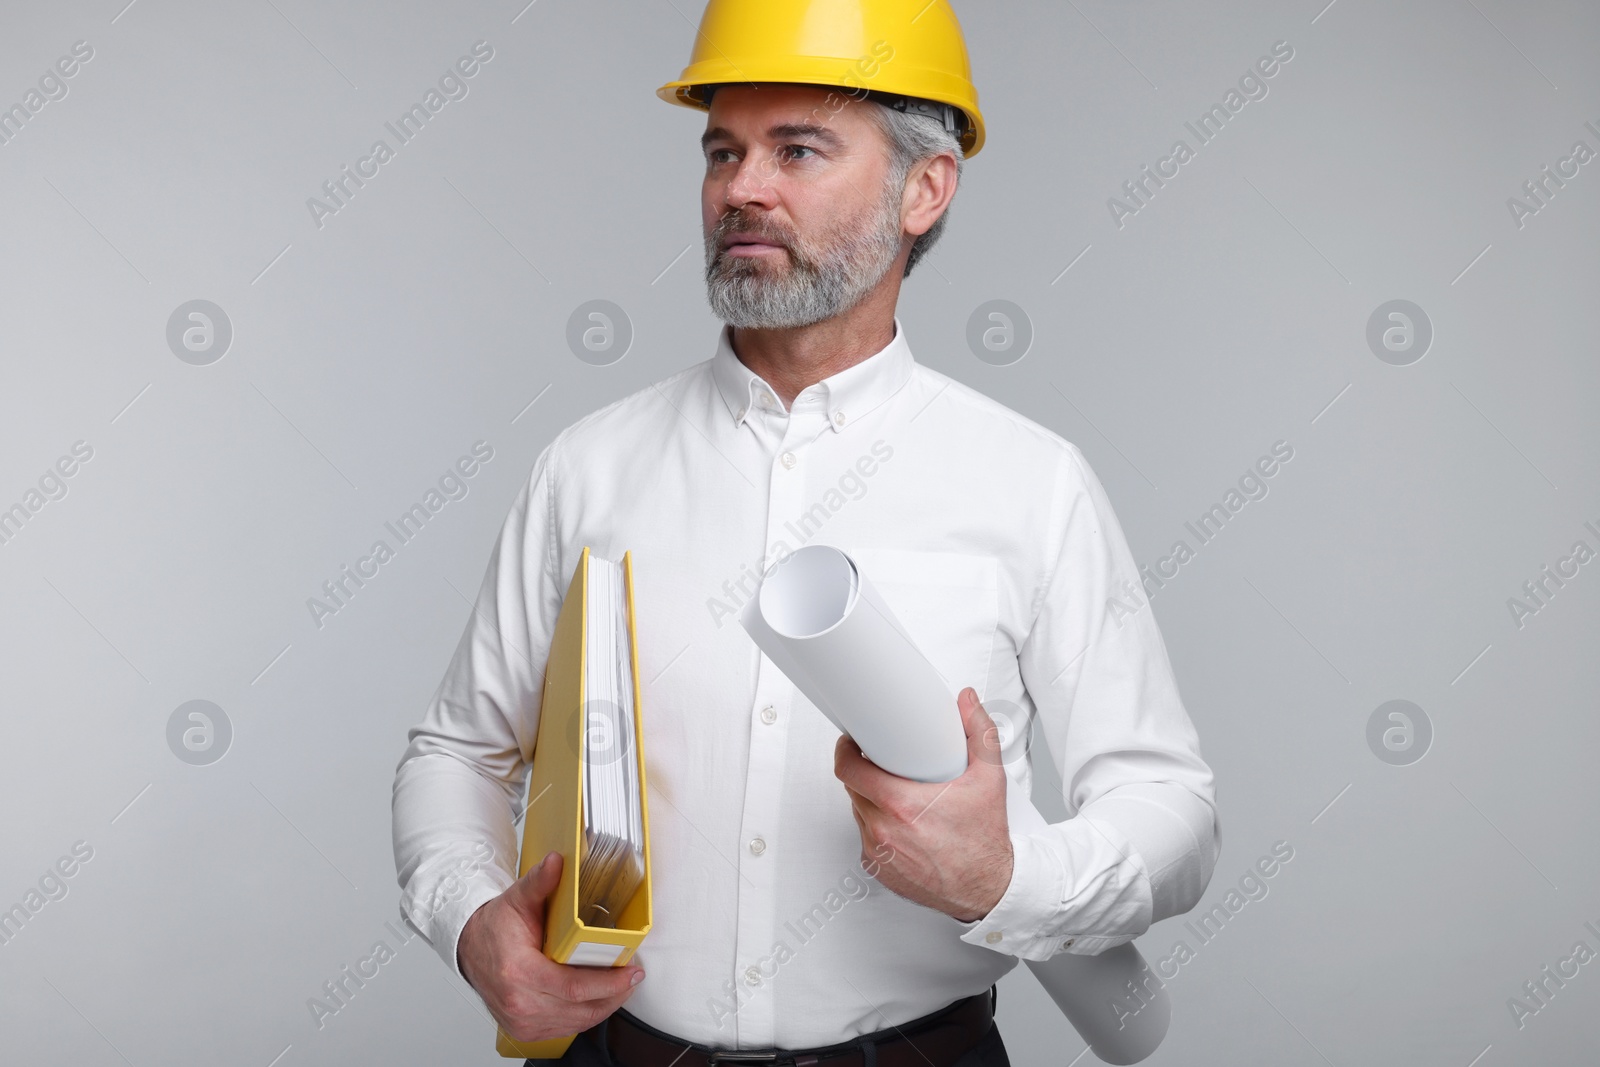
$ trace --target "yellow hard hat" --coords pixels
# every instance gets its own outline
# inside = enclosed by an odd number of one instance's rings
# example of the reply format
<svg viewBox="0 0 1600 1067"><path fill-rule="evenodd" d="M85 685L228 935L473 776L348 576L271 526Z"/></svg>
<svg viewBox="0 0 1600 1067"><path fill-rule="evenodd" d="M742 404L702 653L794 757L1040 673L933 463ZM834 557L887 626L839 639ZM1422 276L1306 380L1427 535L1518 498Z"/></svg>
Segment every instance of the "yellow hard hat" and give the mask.
<svg viewBox="0 0 1600 1067"><path fill-rule="evenodd" d="M901 110L938 113L945 109L919 106L919 100L952 106L965 158L976 155L985 142L985 130L959 21L946 0L710 0L700 23L690 60L679 79L661 86L656 93L667 102L708 111L707 87L732 83L785 82L837 87L852 95L869 97Z"/></svg>

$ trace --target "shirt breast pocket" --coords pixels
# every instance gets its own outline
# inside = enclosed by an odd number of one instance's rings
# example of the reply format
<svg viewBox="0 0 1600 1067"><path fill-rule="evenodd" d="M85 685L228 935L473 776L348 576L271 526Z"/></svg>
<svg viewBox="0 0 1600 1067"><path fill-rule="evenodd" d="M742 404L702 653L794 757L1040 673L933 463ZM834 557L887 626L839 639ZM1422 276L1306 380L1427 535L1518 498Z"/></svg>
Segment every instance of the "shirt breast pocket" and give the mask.
<svg viewBox="0 0 1600 1067"><path fill-rule="evenodd" d="M847 552L946 682L952 697L969 684L981 694L985 691L998 621L998 558L979 554L888 548L846 548Z"/></svg>

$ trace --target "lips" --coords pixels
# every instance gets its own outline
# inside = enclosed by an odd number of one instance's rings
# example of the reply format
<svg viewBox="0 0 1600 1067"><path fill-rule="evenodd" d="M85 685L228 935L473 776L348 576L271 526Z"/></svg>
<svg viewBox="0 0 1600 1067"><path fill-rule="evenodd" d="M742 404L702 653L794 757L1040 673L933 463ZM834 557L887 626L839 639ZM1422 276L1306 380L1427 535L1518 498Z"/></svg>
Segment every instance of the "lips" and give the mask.
<svg viewBox="0 0 1600 1067"><path fill-rule="evenodd" d="M781 242L752 233L734 233L722 241L722 250L726 253L736 255L745 255L758 254L771 250L782 250L786 247Z"/></svg>

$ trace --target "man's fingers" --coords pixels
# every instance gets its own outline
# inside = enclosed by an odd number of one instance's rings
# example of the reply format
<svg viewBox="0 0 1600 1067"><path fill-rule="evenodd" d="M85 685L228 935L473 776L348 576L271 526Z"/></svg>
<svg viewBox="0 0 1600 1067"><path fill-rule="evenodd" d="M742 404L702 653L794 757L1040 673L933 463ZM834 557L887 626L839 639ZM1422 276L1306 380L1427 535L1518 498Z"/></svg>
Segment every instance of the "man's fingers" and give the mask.
<svg viewBox="0 0 1600 1067"><path fill-rule="evenodd" d="M543 953L545 905L559 883L563 865L562 856L552 851L499 896L476 911L463 931L458 954L463 973L479 992L506 1033L524 1042L586 1029L605 1017L628 998L644 971L635 960L616 968L560 964L551 960Z"/></svg>
<svg viewBox="0 0 1600 1067"><path fill-rule="evenodd" d="M544 1036L571 1033L587 1029L609 1016L628 999L634 989L633 974L642 972L636 962L617 968L558 965L546 960L549 970L542 969L538 978L510 996L495 1014L503 1029L522 1040L534 1040ZM601 995L583 999L598 984L604 991ZM597 972L593 974L569 974L563 972Z"/></svg>
<svg viewBox="0 0 1600 1067"><path fill-rule="evenodd" d="M852 814L863 844L863 852L876 845L876 837L859 808L852 806Z"/></svg>
<svg viewBox="0 0 1600 1067"><path fill-rule="evenodd" d="M1000 763L1001 747L998 726L983 707L974 689L967 687L958 695L958 708L961 712L968 751L968 767L980 762L995 764Z"/></svg>
<svg viewBox="0 0 1600 1067"><path fill-rule="evenodd" d="M633 962L620 967L602 967L561 964L546 960L548 968L539 985L546 994L573 1005L611 1001L627 995L634 985L633 975L643 973L638 964Z"/></svg>
<svg viewBox="0 0 1600 1067"><path fill-rule="evenodd" d="M836 742L835 755L835 776L854 792L859 794L863 788L869 786L874 778L880 780L889 774L865 756L857 743L848 735L842 734Z"/></svg>
<svg viewBox="0 0 1600 1067"><path fill-rule="evenodd" d="M501 895L513 914L521 918L528 937L528 947L536 952L544 951L544 904L562 880L562 854L552 852L515 882Z"/></svg>
<svg viewBox="0 0 1600 1067"><path fill-rule="evenodd" d="M872 800L847 784L845 788L852 802L852 809L859 817L866 815L877 817L882 815L881 808Z"/></svg>
<svg viewBox="0 0 1600 1067"><path fill-rule="evenodd" d="M969 743L976 737L981 739L983 733L992 723L974 689L967 687L962 690L958 696L958 709L962 719L964 731Z"/></svg>
<svg viewBox="0 0 1600 1067"><path fill-rule="evenodd" d="M574 1004L614 999L625 995L632 988L634 974L643 974L640 966L634 962L618 967L573 965L558 963L543 955L543 944L528 946L535 950L527 960L532 969L529 984L546 995ZM564 858L554 850L507 890L505 895L509 903L520 912L531 927L542 932L546 901L558 886Z"/></svg>
<svg viewBox="0 0 1600 1067"><path fill-rule="evenodd" d="M506 892L505 896L508 902L542 933L545 913L545 903L559 883L564 859L559 853L551 851L541 862L516 881ZM533 947L543 948L541 944Z"/></svg>

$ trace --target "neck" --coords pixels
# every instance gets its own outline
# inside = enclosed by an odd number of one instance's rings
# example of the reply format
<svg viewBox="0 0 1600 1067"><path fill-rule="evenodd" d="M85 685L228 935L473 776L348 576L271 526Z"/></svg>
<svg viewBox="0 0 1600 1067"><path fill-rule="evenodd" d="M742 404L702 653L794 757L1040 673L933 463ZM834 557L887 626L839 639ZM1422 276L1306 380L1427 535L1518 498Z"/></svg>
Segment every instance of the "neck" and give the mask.
<svg viewBox="0 0 1600 1067"><path fill-rule="evenodd" d="M894 338L894 310L899 286L894 286L892 291L876 290L847 312L833 318L802 327L779 329L733 328L730 338L733 350L742 363L772 386L787 410L801 391L862 361L886 347Z"/></svg>

